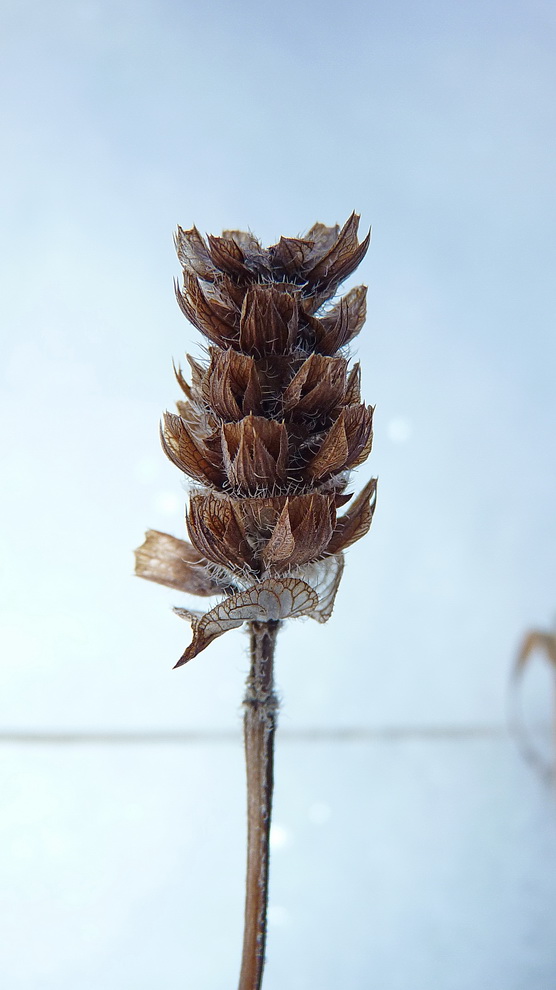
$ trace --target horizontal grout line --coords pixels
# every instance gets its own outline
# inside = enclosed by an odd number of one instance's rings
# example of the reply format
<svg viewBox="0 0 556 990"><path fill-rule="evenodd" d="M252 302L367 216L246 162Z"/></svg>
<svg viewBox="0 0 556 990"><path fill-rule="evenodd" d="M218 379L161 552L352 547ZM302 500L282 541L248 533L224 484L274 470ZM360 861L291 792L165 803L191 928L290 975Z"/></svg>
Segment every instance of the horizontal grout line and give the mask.
<svg viewBox="0 0 556 990"><path fill-rule="evenodd" d="M237 730L201 730L181 731L177 730L107 731L0 731L0 744L35 744L58 745L89 744L112 745L222 743L241 741L241 728ZM412 740L435 740L494 739L509 737L508 729L502 725L478 725L474 726L403 727L379 727L279 729L277 739L281 742L362 742Z"/></svg>

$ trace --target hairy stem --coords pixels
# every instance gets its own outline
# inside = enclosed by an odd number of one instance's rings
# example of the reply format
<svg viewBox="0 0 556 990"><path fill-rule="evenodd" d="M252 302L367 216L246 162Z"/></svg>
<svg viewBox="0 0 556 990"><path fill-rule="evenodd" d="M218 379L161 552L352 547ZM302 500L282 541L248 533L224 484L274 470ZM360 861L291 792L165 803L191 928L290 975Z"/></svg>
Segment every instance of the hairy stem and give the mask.
<svg viewBox="0 0 556 990"><path fill-rule="evenodd" d="M276 621L260 622L253 621L249 625L251 665L246 685L244 728L247 781L248 833L244 940L240 978L238 990L260 990L264 965L268 893L269 847L273 782L274 737L278 705L273 683L273 662L276 637L280 623Z"/></svg>

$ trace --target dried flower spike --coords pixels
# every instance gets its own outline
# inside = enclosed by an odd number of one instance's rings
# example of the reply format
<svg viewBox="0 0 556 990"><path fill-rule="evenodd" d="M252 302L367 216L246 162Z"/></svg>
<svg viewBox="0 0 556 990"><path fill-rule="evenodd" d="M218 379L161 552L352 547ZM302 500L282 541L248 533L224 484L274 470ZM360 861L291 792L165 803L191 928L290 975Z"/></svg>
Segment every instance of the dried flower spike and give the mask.
<svg viewBox="0 0 556 990"><path fill-rule="evenodd" d="M176 607L175 613L191 622L194 637L175 666L186 663L228 630L249 623L252 662L245 701L245 735L248 787L248 854L244 944L239 990L259 990L263 973L268 882L268 845L273 777L273 743L277 706L273 688L273 655L277 631L282 620L305 615L323 623L330 618L343 569L343 551L368 532L375 507L376 480L371 480L354 500L346 492L350 471L366 460L371 450L373 409L361 401L359 364L349 369L344 347L361 331L365 317L366 288L359 286L334 303L339 285L354 271L368 249L369 235L360 243L357 236L359 217L353 213L342 229L316 223L304 238L284 238L265 250L252 234L233 230L205 240L195 228L176 231L176 249L183 268L183 284L175 288L181 310L208 341L208 361L189 358L190 383L178 368L175 375L185 397L177 405L177 414L166 412L160 432L166 456L194 483L186 519L190 543L153 530L136 553L137 575L200 596L220 595L220 602L206 613Z"/></svg>
<svg viewBox="0 0 556 990"><path fill-rule="evenodd" d="M275 621L305 614L323 623L329 617L342 573L342 551L368 532L374 509L377 484L373 479L342 516L336 513L352 497L345 494L350 470L365 461L371 449L373 409L361 402L359 364L350 369L341 349L361 330L365 316L365 287L353 288L342 300L326 308L341 282L351 274L367 250L369 237L357 242L358 217L354 213L342 229L316 224L303 239L283 238L265 250L251 234L231 230L205 241L196 229L177 231L176 246L183 269L183 286L176 289L181 310L209 341L207 363L190 358L191 384L176 370L185 398L178 403L178 414L165 414L160 436L167 456L195 483L186 520L191 544L151 530L137 554L138 575L196 595L223 594L223 600L203 617L183 608L175 611L193 623L193 639L176 666L193 658L215 638L246 621Z"/></svg>

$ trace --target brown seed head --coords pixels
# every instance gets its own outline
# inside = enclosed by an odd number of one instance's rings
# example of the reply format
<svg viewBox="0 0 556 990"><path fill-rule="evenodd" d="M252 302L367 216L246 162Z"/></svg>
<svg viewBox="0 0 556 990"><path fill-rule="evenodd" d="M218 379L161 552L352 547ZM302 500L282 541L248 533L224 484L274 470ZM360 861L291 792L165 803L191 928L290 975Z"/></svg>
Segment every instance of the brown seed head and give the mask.
<svg viewBox="0 0 556 990"><path fill-rule="evenodd" d="M368 249L369 235L360 243L357 236L359 217L354 213L342 229L316 224L304 238L284 238L265 250L252 234L232 230L205 240L195 227L185 231L178 227L175 244L183 270L183 284L175 290L184 314L210 342L208 363L189 358L192 372L189 384L178 368L175 375L186 398L178 403L178 415L166 412L160 431L165 454L195 483L186 520L191 544L151 530L137 554L138 575L199 595L222 594L224 600L204 615L181 609L175 611L193 623L194 639L177 664L185 663L225 631L247 620L266 621L305 614L324 622L331 613L343 566L343 551L369 530L375 506L376 480L370 481L344 514L338 517L336 510L352 498L345 492L350 470L363 462L371 451L373 409L361 403L359 364L349 370L347 356L340 351L359 333L365 320L366 288L355 287L334 305L325 307L343 280L353 272Z"/></svg>

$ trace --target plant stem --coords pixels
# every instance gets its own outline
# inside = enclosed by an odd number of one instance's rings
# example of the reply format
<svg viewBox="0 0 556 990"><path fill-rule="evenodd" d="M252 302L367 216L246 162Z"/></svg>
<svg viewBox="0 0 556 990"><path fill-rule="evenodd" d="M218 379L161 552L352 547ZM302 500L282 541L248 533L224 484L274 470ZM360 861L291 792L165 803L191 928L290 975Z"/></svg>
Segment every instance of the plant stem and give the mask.
<svg viewBox="0 0 556 990"><path fill-rule="evenodd" d="M278 621L258 622L254 621L249 624L251 666L246 685L244 704L244 733L247 779L248 832L244 939L240 978L238 990L260 990L264 965L268 893L269 847L273 782L274 737L278 706L273 683L273 662L276 637L280 625Z"/></svg>

